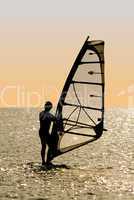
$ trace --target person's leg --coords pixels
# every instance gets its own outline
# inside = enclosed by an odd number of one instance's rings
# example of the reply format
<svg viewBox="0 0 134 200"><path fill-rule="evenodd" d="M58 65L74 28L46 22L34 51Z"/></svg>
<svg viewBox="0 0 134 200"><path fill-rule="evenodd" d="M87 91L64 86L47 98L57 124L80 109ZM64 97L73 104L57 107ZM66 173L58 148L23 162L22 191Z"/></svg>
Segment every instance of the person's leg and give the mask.
<svg viewBox="0 0 134 200"><path fill-rule="evenodd" d="M45 156L46 144L42 144L41 152L42 164L43 165L45 165Z"/></svg>
<svg viewBox="0 0 134 200"><path fill-rule="evenodd" d="M46 142L42 131L40 129L39 131L39 135L41 143L41 153L42 165L46 164L45 163L45 156L46 146Z"/></svg>
<svg viewBox="0 0 134 200"><path fill-rule="evenodd" d="M52 154L53 144L52 143L50 133L49 136L47 138L47 142L48 148L47 157L46 164L49 164L52 159Z"/></svg>
<svg viewBox="0 0 134 200"><path fill-rule="evenodd" d="M52 147L50 146L49 145L48 150L47 157L46 164L50 164L53 157L52 151Z"/></svg>
<svg viewBox="0 0 134 200"><path fill-rule="evenodd" d="M53 158L54 158L57 153L57 148L58 138L56 135L55 137L52 135L50 135L49 137L49 141L48 139L47 142L49 149L48 147L47 159L46 163L49 164L50 162L50 165Z"/></svg>

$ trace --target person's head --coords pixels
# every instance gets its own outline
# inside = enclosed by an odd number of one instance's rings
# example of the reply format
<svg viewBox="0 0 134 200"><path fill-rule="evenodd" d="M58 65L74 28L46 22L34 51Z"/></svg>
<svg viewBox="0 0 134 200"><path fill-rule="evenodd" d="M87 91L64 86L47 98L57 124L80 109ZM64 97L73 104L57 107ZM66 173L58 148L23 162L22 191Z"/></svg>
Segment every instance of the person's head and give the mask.
<svg viewBox="0 0 134 200"><path fill-rule="evenodd" d="M47 101L44 106L44 108L46 111L50 111L51 110L53 106L51 102L49 101Z"/></svg>

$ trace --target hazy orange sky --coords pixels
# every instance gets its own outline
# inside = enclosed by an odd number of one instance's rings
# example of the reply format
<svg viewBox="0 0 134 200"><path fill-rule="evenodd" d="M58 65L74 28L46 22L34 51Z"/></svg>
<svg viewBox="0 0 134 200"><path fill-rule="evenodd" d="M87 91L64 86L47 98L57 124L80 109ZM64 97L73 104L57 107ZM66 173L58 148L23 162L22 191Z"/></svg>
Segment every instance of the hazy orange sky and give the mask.
<svg viewBox="0 0 134 200"><path fill-rule="evenodd" d="M106 106L111 107L117 106L134 107L134 36L134 14L133 10L134 4L132 0L123 1L119 0L106 1L106 0L99 1L81 0L83 1L70 0L66 1L62 0L53 1L39 0L25 0L21 1L15 0L5 0L0 2L0 67L1 71L0 98L0 107L13 106L41 106L45 101L49 99L56 103L57 100L66 78L77 55L87 36L89 34L91 39L100 39L105 41L105 60L106 82Z"/></svg>

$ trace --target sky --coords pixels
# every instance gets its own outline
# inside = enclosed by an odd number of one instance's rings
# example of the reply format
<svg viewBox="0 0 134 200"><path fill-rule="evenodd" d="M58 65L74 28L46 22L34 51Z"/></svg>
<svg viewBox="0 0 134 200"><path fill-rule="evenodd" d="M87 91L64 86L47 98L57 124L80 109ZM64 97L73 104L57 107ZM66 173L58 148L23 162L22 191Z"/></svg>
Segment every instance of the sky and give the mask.
<svg viewBox="0 0 134 200"><path fill-rule="evenodd" d="M92 40L105 40L105 61L106 83L106 96L105 101L106 107L134 107L134 58L133 60L134 54L134 14L133 10L134 4L134 0L113 0L111 1L107 0L95 1L85 0L56 0L58 1L46 0L0 0L0 68L1 72L0 81L0 107L9 107L42 106L46 100L52 100L56 106L56 103L66 78L77 55L87 36L89 35Z"/></svg>

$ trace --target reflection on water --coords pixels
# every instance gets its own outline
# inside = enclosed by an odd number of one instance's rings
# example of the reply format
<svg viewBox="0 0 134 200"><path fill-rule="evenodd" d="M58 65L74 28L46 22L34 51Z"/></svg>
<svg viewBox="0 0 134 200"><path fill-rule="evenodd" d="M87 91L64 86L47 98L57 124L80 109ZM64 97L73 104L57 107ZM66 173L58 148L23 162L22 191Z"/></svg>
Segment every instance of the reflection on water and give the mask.
<svg viewBox="0 0 134 200"><path fill-rule="evenodd" d="M110 110L106 112L106 118L105 125L108 131L104 133L101 139L97 141L72 152L68 153L57 158L54 161L55 166L49 169L41 166L40 159L40 142L38 136L38 127L39 129L38 114L39 110L33 109L27 111L24 109L0 109L0 190L0 199L3 200L17 199L22 200L49 200L62 199L67 200L71 199L86 200L105 200L119 200L134 199L134 140L134 136L133 132L134 128L134 110L116 109Z"/></svg>

